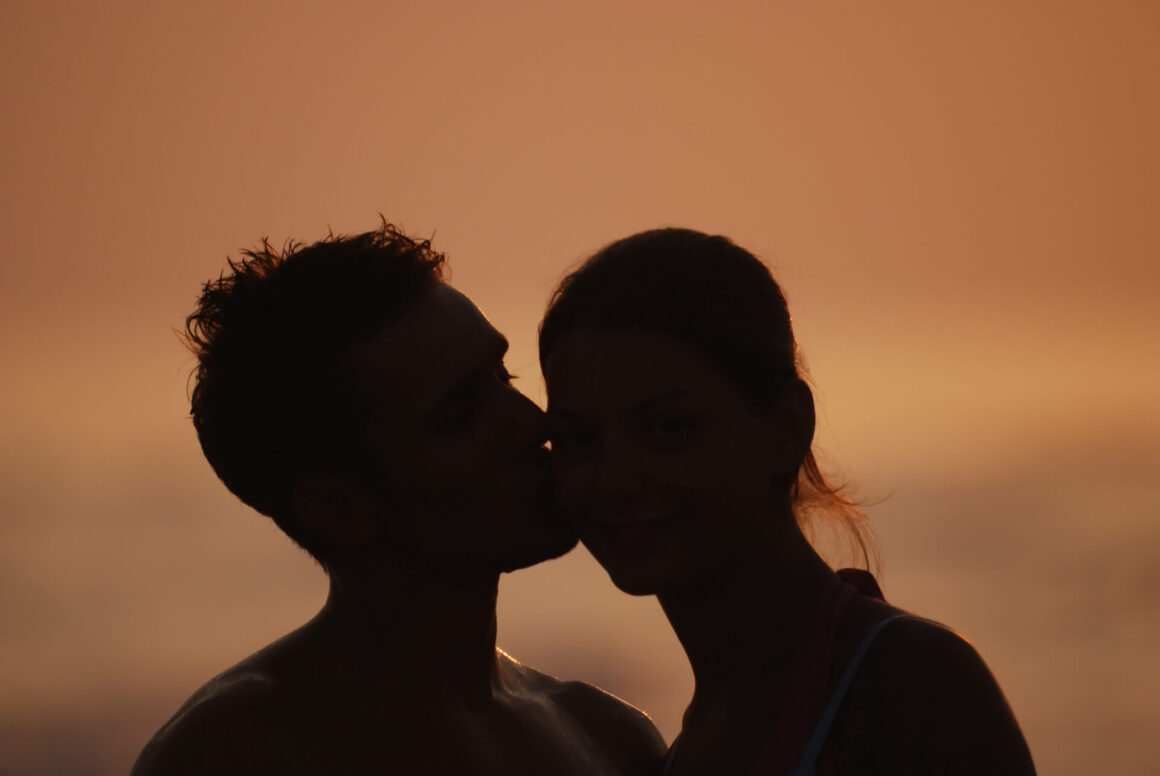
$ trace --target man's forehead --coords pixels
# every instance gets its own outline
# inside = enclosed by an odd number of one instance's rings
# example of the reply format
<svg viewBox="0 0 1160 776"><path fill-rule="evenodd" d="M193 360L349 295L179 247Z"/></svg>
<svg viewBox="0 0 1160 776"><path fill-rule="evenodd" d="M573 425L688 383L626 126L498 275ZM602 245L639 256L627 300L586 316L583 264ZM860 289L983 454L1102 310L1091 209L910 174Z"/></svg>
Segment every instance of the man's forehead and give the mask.
<svg viewBox="0 0 1160 776"><path fill-rule="evenodd" d="M504 340L469 298L444 283L436 283L396 319L357 348L356 355L375 377L384 380L383 388L403 399L423 400L428 394L446 389L503 346Z"/></svg>

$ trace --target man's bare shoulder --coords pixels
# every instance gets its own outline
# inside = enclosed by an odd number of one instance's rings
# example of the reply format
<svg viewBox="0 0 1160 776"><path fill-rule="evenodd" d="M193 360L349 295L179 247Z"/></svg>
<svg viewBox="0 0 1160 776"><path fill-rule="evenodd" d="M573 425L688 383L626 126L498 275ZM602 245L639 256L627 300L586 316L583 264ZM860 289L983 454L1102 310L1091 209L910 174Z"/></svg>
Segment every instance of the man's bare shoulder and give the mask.
<svg viewBox="0 0 1160 776"><path fill-rule="evenodd" d="M241 774L297 762L295 742L283 720L282 692L276 679L252 657L220 674L198 689L158 731L143 749L132 771L132 776L152 776L156 774Z"/></svg>
<svg viewBox="0 0 1160 776"><path fill-rule="evenodd" d="M512 660L528 690L540 694L575 722L585 736L604 754L619 762L626 773L649 773L663 761L667 747L652 721L642 710L595 686L584 682L562 680Z"/></svg>

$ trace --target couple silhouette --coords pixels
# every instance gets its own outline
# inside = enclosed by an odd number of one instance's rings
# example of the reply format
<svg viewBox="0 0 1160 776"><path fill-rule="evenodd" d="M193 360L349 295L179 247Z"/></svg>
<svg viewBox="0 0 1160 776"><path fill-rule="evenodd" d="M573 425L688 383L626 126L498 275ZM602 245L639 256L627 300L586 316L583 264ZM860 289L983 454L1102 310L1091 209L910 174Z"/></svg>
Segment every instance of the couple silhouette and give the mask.
<svg viewBox="0 0 1160 776"><path fill-rule="evenodd" d="M763 263L726 238L677 228L643 232L608 245L567 276L552 297L540 330L540 360L549 393L546 415L513 387L503 359L508 344L470 300L446 283L445 256L386 222L376 231L275 250L265 241L207 284L186 325L186 341L198 358L190 412L204 453L226 487L270 519L320 563L330 578L327 602L313 619L201 686L144 747L133 774L918 774L1033 774L1027 746L994 678L969 643L944 627L889 606L868 571L831 570L804 537L806 519L841 519L869 559L873 546L859 508L823 478L811 452L815 413L783 294ZM678 737L669 748L644 713L595 687L546 675L497 650L495 610L499 576L565 554L582 540L621 590L657 596L694 669L695 690Z"/></svg>

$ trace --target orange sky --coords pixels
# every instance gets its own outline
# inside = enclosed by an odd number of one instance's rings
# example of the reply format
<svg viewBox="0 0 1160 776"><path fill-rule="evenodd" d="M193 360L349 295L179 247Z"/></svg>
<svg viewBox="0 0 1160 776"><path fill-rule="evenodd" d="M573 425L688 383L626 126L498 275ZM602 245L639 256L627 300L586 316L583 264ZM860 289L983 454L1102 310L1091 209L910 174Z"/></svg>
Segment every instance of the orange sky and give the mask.
<svg viewBox="0 0 1160 776"><path fill-rule="evenodd" d="M259 236L308 238L373 228L380 212L449 253L455 282L514 342L509 364L526 392L542 402L533 335L548 293L567 266L607 241L644 228L673 223L727 234L767 259L786 288L819 395L826 457L871 501L887 564L886 593L899 604L957 627L978 645L1009 694L1043 773L1140 772L1160 757L1155 595L1160 592L1160 220L1160 6L1139 1L804 2L642 3L292 3L5 3L0 9L0 360L0 767L15 773L121 773L152 731L200 681L309 616L322 600L323 577L268 524L231 500L202 460L184 412L189 362L173 335L203 282ZM671 739L690 688L687 667L654 602L620 596L584 552L504 579L499 642L516 656L554 673L594 681L648 710Z"/></svg>

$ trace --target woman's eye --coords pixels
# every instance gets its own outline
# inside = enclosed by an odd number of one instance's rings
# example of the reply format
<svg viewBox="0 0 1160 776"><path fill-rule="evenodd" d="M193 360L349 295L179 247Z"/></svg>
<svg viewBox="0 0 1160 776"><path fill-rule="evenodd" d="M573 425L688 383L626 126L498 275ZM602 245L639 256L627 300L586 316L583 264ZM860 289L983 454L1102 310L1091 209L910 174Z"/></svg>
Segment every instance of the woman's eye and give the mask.
<svg viewBox="0 0 1160 776"><path fill-rule="evenodd" d="M553 453L567 453L574 452L583 447L587 440L587 436L584 432L576 430L558 430L549 432L550 443Z"/></svg>
<svg viewBox="0 0 1160 776"><path fill-rule="evenodd" d="M673 440L683 436L692 429L692 424L687 418L672 416L659 416L649 420L646 425L646 431L652 437L665 440Z"/></svg>

